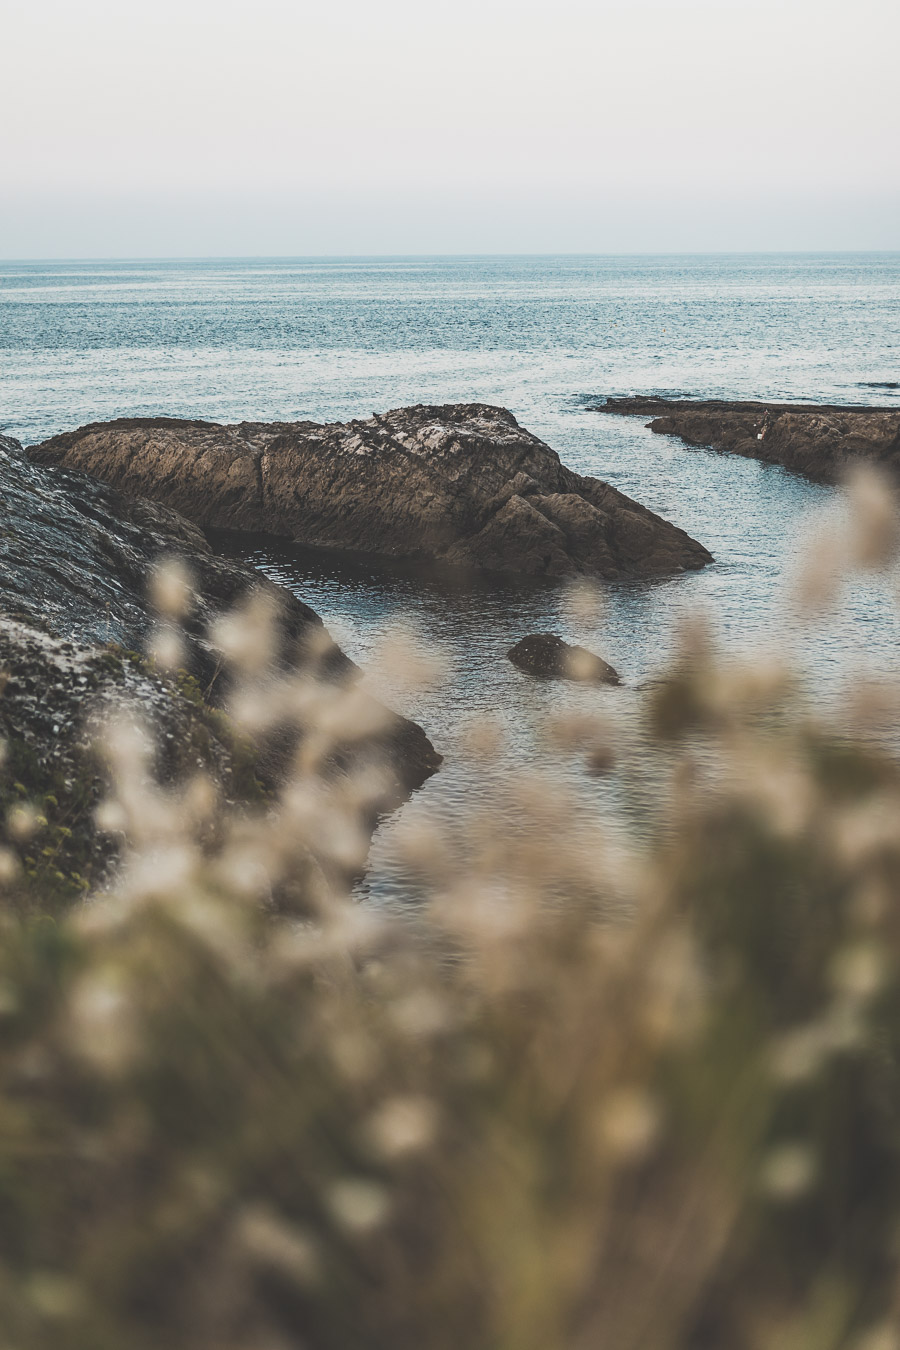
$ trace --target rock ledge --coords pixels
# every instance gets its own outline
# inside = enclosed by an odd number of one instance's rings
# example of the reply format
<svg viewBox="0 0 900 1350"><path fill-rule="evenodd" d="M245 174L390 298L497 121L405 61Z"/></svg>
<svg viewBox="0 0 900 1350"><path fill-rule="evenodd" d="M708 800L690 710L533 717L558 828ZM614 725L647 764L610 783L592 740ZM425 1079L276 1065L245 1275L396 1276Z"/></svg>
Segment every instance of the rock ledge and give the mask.
<svg viewBox="0 0 900 1350"><path fill-rule="evenodd" d="M707 550L684 532L604 482L569 471L550 447L520 426L511 412L485 404L410 407L344 424L291 423L222 425L166 418L121 420L94 424L51 439L29 450L33 460L80 469L127 493L167 504L200 526L272 534L308 545L527 575L555 577L585 572L609 579L660 576L702 567L712 560Z"/></svg>
<svg viewBox="0 0 900 1350"><path fill-rule="evenodd" d="M778 464L815 481L830 483L838 482L853 464L864 460L900 477L900 408L824 405L747 401L700 401L646 397L610 398L592 411L611 414L651 417L650 427L655 433L677 435L687 443Z"/></svg>

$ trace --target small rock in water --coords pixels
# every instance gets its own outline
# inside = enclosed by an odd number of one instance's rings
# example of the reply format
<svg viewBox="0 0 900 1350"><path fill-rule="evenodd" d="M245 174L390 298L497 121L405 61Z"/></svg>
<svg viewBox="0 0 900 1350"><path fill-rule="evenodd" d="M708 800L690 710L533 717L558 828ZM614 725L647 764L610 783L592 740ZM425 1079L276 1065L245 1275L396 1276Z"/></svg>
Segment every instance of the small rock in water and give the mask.
<svg viewBox="0 0 900 1350"><path fill-rule="evenodd" d="M559 678L599 684L619 685L621 681L619 674L609 663L580 645L569 644L557 635L550 633L527 635L511 648L507 654L510 661L525 673L542 678Z"/></svg>

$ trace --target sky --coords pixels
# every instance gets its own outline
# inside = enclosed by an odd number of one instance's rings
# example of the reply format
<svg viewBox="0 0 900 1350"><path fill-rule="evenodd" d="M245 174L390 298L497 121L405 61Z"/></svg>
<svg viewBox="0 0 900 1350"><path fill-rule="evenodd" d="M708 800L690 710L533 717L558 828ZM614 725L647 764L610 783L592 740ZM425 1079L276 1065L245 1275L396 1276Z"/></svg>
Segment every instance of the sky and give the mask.
<svg viewBox="0 0 900 1350"><path fill-rule="evenodd" d="M152 0L0 0L4 71L0 95L0 258L495 253L900 250L900 101L896 98L900 0L439 0Z"/></svg>

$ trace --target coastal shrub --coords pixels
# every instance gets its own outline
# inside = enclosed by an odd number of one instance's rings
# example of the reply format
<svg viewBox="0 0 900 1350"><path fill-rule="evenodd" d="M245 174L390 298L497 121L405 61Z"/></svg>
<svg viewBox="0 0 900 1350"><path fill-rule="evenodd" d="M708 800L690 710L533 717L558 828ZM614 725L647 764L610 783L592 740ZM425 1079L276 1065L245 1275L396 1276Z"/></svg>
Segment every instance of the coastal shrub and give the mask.
<svg viewBox="0 0 900 1350"><path fill-rule="evenodd" d="M382 790L377 763L335 773L332 745L371 735L371 707L348 689L267 670L237 629L223 636L235 678L228 716L249 737L290 716L298 733L293 771L277 798L229 806L204 777L160 786L152 779L153 747L134 710L124 711L104 746L114 784L98 822L125 844L115 884L66 915L5 913L0 944L0 1345L6 1350L545 1350L887 1350L900 1344L900 762L891 741L899 691L858 682L836 717L811 710L798 677L784 660L726 658L701 623L686 625L671 669L646 697L644 754L654 756L656 792L649 840L590 819L539 766L509 783L496 817L474 811L449 831L421 817L398 835L423 903L409 916L354 903L342 881L365 857L372 806ZM630 774L607 714L551 719L546 742L601 772ZM843 554L870 569L893 561L893 516L868 480L856 489ZM797 589L807 607L827 598L816 570ZM490 760L495 729L474 725L470 743ZM16 857L0 856L3 884L15 887Z"/></svg>

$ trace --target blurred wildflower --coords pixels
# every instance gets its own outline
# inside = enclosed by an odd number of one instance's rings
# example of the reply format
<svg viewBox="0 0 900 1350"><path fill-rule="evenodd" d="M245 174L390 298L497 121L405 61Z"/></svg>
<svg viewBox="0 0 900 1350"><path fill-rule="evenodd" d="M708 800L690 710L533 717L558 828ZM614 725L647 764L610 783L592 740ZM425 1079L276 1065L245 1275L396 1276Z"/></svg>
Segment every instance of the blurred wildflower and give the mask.
<svg viewBox="0 0 900 1350"><path fill-rule="evenodd" d="M340 1226L352 1233L365 1234L378 1227L385 1221L389 1213L390 1201L388 1193L384 1187L374 1182L356 1178L346 1178L332 1184L327 1196L329 1208Z"/></svg>
<svg viewBox="0 0 900 1350"><path fill-rule="evenodd" d="M821 1070L830 1048L827 1025L819 1023L810 1023L785 1033L777 1039L771 1048L771 1069L778 1081L785 1084L795 1084L809 1081Z"/></svg>
<svg viewBox="0 0 900 1350"><path fill-rule="evenodd" d="M846 574L847 547L844 528L839 518L833 518L819 524L806 542L800 553L800 561L793 579L790 598L795 617L809 621L818 619L822 614L836 606L844 589Z"/></svg>
<svg viewBox="0 0 900 1350"><path fill-rule="evenodd" d="M586 578L579 577L569 582L564 590L563 603L564 612L575 628L596 628L602 623L606 609L606 598L601 584Z"/></svg>
<svg viewBox="0 0 900 1350"><path fill-rule="evenodd" d="M157 612L166 619L179 623L188 617L194 608L196 601L193 578L181 559L174 557L169 557L157 563L150 576L150 600Z"/></svg>
<svg viewBox="0 0 900 1350"><path fill-rule="evenodd" d="M847 478L847 491L850 524L849 553L850 563L858 567L874 569L887 566L895 557L898 540L898 524L893 484L884 473L872 465L857 464Z"/></svg>
<svg viewBox="0 0 900 1350"><path fill-rule="evenodd" d="M864 1002L876 995L883 986L887 973L884 953L871 943L860 943L840 949L833 958L830 973L833 987L841 994L855 1002Z"/></svg>
<svg viewBox="0 0 900 1350"><path fill-rule="evenodd" d="M134 1023L133 1010L125 972L113 965L85 973L74 986L69 1001L66 1020L66 1033L70 1045L75 1052L99 1071L116 1075L129 1065L139 1050L138 1030Z"/></svg>
<svg viewBox="0 0 900 1350"><path fill-rule="evenodd" d="M320 1276L320 1262L316 1244L308 1233L287 1222L268 1207L260 1205L248 1205L239 1215L235 1224L235 1237L242 1251L258 1266L278 1271L301 1285L314 1284Z"/></svg>
<svg viewBox="0 0 900 1350"><path fill-rule="evenodd" d="M369 1121L368 1130L369 1136L377 1153L388 1159L424 1149L432 1143L436 1134L437 1120L434 1104L424 1098L410 1097L394 1097L383 1103Z"/></svg>
<svg viewBox="0 0 900 1350"><path fill-rule="evenodd" d="M815 1180L816 1166L814 1155L808 1146L801 1144L785 1144L773 1149L764 1159L760 1171L760 1185L767 1196L778 1203L791 1203L801 1198L809 1192Z"/></svg>
<svg viewBox="0 0 900 1350"><path fill-rule="evenodd" d="M185 665L186 657L185 648L180 631L172 625L159 625L154 631L147 644L148 655L159 668L165 671L174 671Z"/></svg>
<svg viewBox="0 0 900 1350"><path fill-rule="evenodd" d="M446 660L438 650L429 648L415 628L401 624L395 626L380 643L368 664L372 676L387 683L398 692L422 690L435 686L447 673Z"/></svg>
<svg viewBox="0 0 900 1350"><path fill-rule="evenodd" d="M653 1148L660 1134L661 1121L659 1108L647 1091L641 1087L623 1086L608 1094L601 1104L597 1119L598 1137L603 1150L618 1162L628 1163L640 1160Z"/></svg>
<svg viewBox="0 0 900 1350"><path fill-rule="evenodd" d="M10 838L19 843L24 843L28 841L46 825L46 820L38 811L33 804L25 802L14 806L8 811L6 821L6 828Z"/></svg>
<svg viewBox="0 0 900 1350"><path fill-rule="evenodd" d="M277 638L276 629L277 603L269 591L258 590L249 594L240 606L230 614L217 620L212 629L211 637L231 665L247 679L272 670L275 659Z"/></svg>
<svg viewBox="0 0 900 1350"><path fill-rule="evenodd" d="M21 872L21 866L15 853L9 849L0 847L0 887L9 885L17 879ZM15 838L15 831L10 829L10 834ZM7 826L9 830L9 821Z"/></svg>

